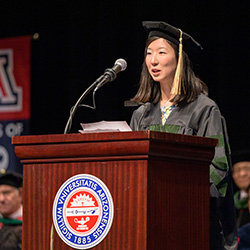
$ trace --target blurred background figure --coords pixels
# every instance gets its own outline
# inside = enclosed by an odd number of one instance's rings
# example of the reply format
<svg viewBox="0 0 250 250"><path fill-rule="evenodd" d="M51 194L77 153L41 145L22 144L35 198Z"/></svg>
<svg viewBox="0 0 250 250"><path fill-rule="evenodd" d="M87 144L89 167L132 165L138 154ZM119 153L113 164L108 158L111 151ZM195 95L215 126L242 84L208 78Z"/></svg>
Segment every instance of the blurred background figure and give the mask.
<svg viewBox="0 0 250 250"><path fill-rule="evenodd" d="M250 223L248 223L238 228L238 233L239 241L238 250L250 250ZM248 199L248 211L250 215L250 184L247 189Z"/></svg>
<svg viewBox="0 0 250 250"><path fill-rule="evenodd" d="M237 227L239 228L244 225L250 222L250 216L248 206L248 194L247 190L250 183L250 161L237 161L233 166L233 178L238 191L235 192L234 197L235 204L237 217Z"/></svg>
<svg viewBox="0 0 250 250"><path fill-rule="evenodd" d="M0 223L0 250L17 250L22 249L22 184L23 178L22 180L22 175L14 172L6 172L3 170L1 170L0 175L0 216L1 214Z"/></svg>

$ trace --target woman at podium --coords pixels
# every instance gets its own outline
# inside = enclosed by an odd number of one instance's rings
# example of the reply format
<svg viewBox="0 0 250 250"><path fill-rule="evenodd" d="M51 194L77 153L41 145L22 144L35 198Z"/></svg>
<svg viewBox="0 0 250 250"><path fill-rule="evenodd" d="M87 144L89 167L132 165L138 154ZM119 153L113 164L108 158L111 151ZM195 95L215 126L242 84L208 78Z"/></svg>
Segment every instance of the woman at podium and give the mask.
<svg viewBox="0 0 250 250"><path fill-rule="evenodd" d="M217 138L219 142L215 150L215 155L210 168L210 250L232 249L237 249L237 239L231 177L231 166L230 153L226 125L218 107L215 102L208 97L208 90L206 84L195 75L190 61L195 61L202 50L201 45L185 32L164 22L152 21L146 21L142 23L148 34L145 49L145 59L143 64L138 92L132 100L143 104L133 113L130 124L132 130L151 130L208 137Z"/></svg>

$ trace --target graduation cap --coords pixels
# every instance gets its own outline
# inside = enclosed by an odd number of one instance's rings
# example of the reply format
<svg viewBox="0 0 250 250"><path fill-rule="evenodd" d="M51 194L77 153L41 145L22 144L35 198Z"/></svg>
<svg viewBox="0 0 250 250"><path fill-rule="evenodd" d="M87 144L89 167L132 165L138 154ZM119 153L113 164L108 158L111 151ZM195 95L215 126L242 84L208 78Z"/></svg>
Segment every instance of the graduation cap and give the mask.
<svg viewBox="0 0 250 250"><path fill-rule="evenodd" d="M231 155L232 161L232 163L235 164L239 162L246 161L250 161L250 150L249 146L243 149L237 150L232 152L232 157Z"/></svg>
<svg viewBox="0 0 250 250"><path fill-rule="evenodd" d="M163 38L179 46L179 57L174 80L172 88L171 93L175 95L180 95L181 93L181 78L183 66L183 56L182 51L184 50L191 59L193 55L194 56L195 56L200 53L203 49L202 46L190 36L190 35L175 27L162 21L143 21L142 24L148 34L148 37L152 37L155 36Z"/></svg>
<svg viewBox="0 0 250 250"><path fill-rule="evenodd" d="M23 178L21 174L15 172L2 170L0 172L0 185L9 185L17 188L22 187Z"/></svg>
<svg viewBox="0 0 250 250"><path fill-rule="evenodd" d="M143 21L143 26L147 32L149 37L155 36L162 37L179 46L180 42L180 29L177 28L171 25L161 21ZM194 54L197 54L203 50L202 46L196 41L188 34L184 32L182 32L182 39L183 49L190 57Z"/></svg>

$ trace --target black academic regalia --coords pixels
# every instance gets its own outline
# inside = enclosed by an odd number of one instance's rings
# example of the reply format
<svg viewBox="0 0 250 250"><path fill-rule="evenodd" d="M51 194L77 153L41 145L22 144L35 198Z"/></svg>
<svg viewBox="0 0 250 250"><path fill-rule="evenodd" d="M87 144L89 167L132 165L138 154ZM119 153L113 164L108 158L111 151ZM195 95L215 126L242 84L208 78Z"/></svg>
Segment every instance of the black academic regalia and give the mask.
<svg viewBox="0 0 250 250"><path fill-rule="evenodd" d="M3 225L1 229L0 230L0 249L3 250L21 250L22 248L22 225L18 224L11 224L7 225Z"/></svg>
<svg viewBox="0 0 250 250"><path fill-rule="evenodd" d="M135 110L132 116L130 124L131 129L135 131L140 130L153 130L181 134L203 136L213 138L217 138L219 142L215 150L215 155L211 165L210 166L210 249L215 250L228 249L233 250L237 250L237 232L235 220L235 212L233 196L231 173L231 164L230 151L225 121L221 114L219 109L215 102L201 93L196 100L188 104L180 104L175 107L168 118L164 126L161 125L161 114L160 103L155 104L151 103L146 103Z"/></svg>

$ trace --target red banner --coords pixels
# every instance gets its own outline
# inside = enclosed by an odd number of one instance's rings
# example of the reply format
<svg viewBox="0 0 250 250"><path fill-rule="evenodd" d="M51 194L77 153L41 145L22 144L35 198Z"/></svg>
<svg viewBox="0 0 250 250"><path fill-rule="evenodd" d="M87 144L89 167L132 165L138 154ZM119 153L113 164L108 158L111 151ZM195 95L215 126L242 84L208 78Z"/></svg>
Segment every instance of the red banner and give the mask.
<svg viewBox="0 0 250 250"><path fill-rule="evenodd" d="M24 135L29 133L30 105L30 60L31 40L30 36L23 36L25 37L4 38L0 40L0 169L10 169L16 171L21 172L21 167L19 161L15 156L13 147L11 143L11 136Z"/></svg>

